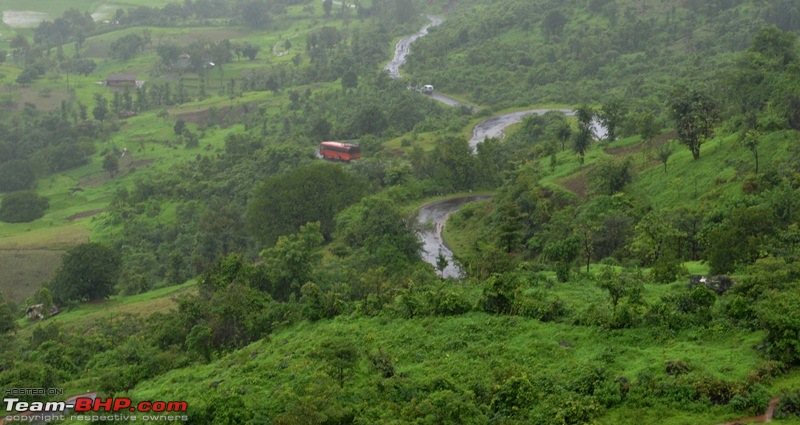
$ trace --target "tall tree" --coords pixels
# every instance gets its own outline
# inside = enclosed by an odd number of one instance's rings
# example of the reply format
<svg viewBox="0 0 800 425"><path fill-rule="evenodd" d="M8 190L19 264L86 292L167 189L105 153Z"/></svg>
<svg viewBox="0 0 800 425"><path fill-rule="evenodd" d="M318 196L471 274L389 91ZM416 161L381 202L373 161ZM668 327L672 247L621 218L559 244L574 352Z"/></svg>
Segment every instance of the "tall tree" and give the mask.
<svg viewBox="0 0 800 425"><path fill-rule="evenodd" d="M119 160L117 156L114 152L109 152L104 158L102 166L104 170L108 171L112 179L115 174L119 169Z"/></svg>
<svg viewBox="0 0 800 425"><path fill-rule="evenodd" d="M255 236L259 241L268 246L272 245L277 241L279 236L291 234L306 223L318 221L321 223L321 232L327 239L333 231L334 217L341 210L360 199L365 193L365 183L347 172L340 165L327 163L317 163L313 165L297 168L290 172L268 178L256 189L247 211L247 221Z"/></svg>
<svg viewBox="0 0 800 425"><path fill-rule="evenodd" d="M297 233L286 236L280 236L275 246L264 250L261 253L270 285L269 292L276 301L288 301L292 294L299 295L302 286L312 280L312 274L322 257L320 250L324 238L320 232L320 222L313 222L301 227Z"/></svg>
<svg viewBox="0 0 800 425"><path fill-rule="evenodd" d="M670 157L674 152L674 148L671 140L667 142L662 144L657 147L655 153L656 157L664 166L664 172L667 173L667 164Z"/></svg>
<svg viewBox="0 0 800 425"><path fill-rule="evenodd" d="M579 160L581 165L584 165L585 154L594 137L594 133L592 129L592 121L594 117L594 113L588 105L582 105L577 108L575 114L578 121L578 130L575 134L574 139L574 149L579 155Z"/></svg>
<svg viewBox="0 0 800 425"><path fill-rule="evenodd" d="M761 136L757 130L752 129L745 132L742 138L741 144L749 150L750 150L754 157L755 163L755 173L758 174L759 166L759 161L758 146Z"/></svg>
<svg viewBox="0 0 800 425"><path fill-rule="evenodd" d="M96 106L92 110L93 117L97 120L102 121L108 116L109 111L108 104L108 100L99 93L95 93L94 98Z"/></svg>
<svg viewBox="0 0 800 425"><path fill-rule="evenodd" d="M542 21L542 31L545 37L545 40L549 41L552 37L556 37L560 36L568 20L560 10L555 10L548 13Z"/></svg>
<svg viewBox="0 0 800 425"><path fill-rule="evenodd" d="M718 118L718 107L716 101L705 91L694 89L679 88L674 91L669 106L671 116L676 124L679 142L690 149L695 160L700 158L700 148L703 143L714 135L714 125Z"/></svg>
<svg viewBox="0 0 800 425"><path fill-rule="evenodd" d="M627 113L628 107L623 98L616 97L609 100L602 105L598 115L599 120L607 130L607 141L616 141L616 130L622 123Z"/></svg>
<svg viewBox="0 0 800 425"><path fill-rule="evenodd" d="M33 189L35 178L34 170L29 162L20 160L12 160L0 164L0 193L5 192L11 192L21 190Z"/></svg>

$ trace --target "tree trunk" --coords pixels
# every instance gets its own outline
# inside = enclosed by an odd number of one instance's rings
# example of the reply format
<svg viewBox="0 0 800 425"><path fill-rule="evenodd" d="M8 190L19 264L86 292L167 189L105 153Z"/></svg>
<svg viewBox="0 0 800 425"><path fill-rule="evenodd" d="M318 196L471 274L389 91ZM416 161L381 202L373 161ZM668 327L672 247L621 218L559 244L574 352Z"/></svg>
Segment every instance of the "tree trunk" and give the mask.
<svg viewBox="0 0 800 425"><path fill-rule="evenodd" d="M758 151L756 150L754 150L755 164L755 173L758 174L759 172L759 162Z"/></svg>

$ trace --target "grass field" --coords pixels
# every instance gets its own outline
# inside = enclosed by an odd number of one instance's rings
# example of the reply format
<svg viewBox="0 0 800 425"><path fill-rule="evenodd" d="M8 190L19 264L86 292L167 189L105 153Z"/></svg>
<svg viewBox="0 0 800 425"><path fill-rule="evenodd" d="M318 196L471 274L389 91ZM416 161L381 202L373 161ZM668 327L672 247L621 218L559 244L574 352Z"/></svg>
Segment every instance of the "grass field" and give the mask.
<svg viewBox="0 0 800 425"><path fill-rule="evenodd" d="M91 12L95 21L106 19L112 16L115 10L120 8L124 9L133 8L138 6L161 7L172 2L168 0L136 0L114 1L109 2L90 0L37 0L33 1L19 0L1 0L0 5L0 11L4 13L3 21L5 25L18 28L25 28L36 27L43 19L52 20L62 15L64 11L74 8L82 12Z"/></svg>
<svg viewBox="0 0 800 425"><path fill-rule="evenodd" d="M9 300L17 304L22 304L27 299L32 296L40 289L42 284L50 279L59 265L64 251L58 250L41 250L37 249L17 250L0 249L0 290L5 300Z"/></svg>

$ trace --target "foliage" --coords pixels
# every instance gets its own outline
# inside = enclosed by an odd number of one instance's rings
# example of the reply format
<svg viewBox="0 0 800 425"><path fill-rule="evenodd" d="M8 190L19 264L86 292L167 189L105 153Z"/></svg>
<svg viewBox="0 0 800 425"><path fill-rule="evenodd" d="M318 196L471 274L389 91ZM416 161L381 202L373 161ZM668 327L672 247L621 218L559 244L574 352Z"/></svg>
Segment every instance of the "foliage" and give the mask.
<svg viewBox="0 0 800 425"><path fill-rule="evenodd" d="M575 134L573 139L575 152L579 155L580 164L583 165L584 163L586 153L594 137L594 134L591 125L594 113L587 105L581 105L576 111L576 115L578 119L578 130Z"/></svg>
<svg viewBox="0 0 800 425"><path fill-rule="evenodd" d="M546 246L544 250L544 254L548 260L556 264L556 271L558 279L563 282L569 280L571 268L579 256L581 246L579 237L574 236L553 242Z"/></svg>
<svg viewBox="0 0 800 425"><path fill-rule="evenodd" d="M588 172L589 176L591 191L595 194L608 195L610 196L622 191L627 184L633 179L632 160L630 157L625 158L611 157L600 159L595 163L595 167Z"/></svg>
<svg viewBox="0 0 800 425"><path fill-rule="evenodd" d="M519 288L518 276L510 273L496 274L490 276L486 281L482 301L484 311L495 314L510 314L513 312L512 308L515 302Z"/></svg>
<svg viewBox="0 0 800 425"><path fill-rule="evenodd" d="M15 312L10 302L6 301L2 293L0 293L0 334L6 334L13 330L17 328Z"/></svg>
<svg viewBox="0 0 800 425"><path fill-rule="evenodd" d="M719 274L733 272L737 266L749 264L757 259L760 253L760 249L774 232L775 220L773 211L765 205L747 207L739 207L732 210L723 222L711 229L706 236L708 246L706 253L713 274Z"/></svg>
<svg viewBox="0 0 800 425"><path fill-rule="evenodd" d="M0 192L13 192L17 190L25 190L32 189L36 178L33 169L29 163L25 161L17 159L12 159L11 161L0 163Z"/></svg>
<svg viewBox="0 0 800 425"><path fill-rule="evenodd" d="M301 287L311 280L312 274L316 269L321 259L320 248L324 238L320 232L320 222L314 222L300 227L299 231L295 234L280 237L274 247L269 248L261 252L269 284L268 292L278 301L287 301L291 295L299 295Z"/></svg>
<svg viewBox="0 0 800 425"><path fill-rule="evenodd" d="M359 352L351 341L341 338L333 339L324 340L316 352L316 356L326 362L334 377L342 389L351 372L356 366L360 356Z"/></svg>
<svg viewBox="0 0 800 425"><path fill-rule="evenodd" d="M712 308L716 301L717 295L703 285L699 285L690 290L664 296L647 312L647 318L650 323L662 326L668 329L679 330L694 326L702 327L710 325L712 317Z"/></svg>
<svg viewBox="0 0 800 425"><path fill-rule="evenodd" d="M766 302L761 304L758 309L760 325L766 330L765 346L767 355L772 359L779 361L788 365L800 363L800 347L798 343L800 336L800 317L798 313L800 306L800 300L795 293L788 291L779 295L775 294L769 297Z"/></svg>
<svg viewBox="0 0 800 425"><path fill-rule="evenodd" d="M664 165L664 172L667 173L667 164L675 149L671 141L666 142L668 143L663 143L657 146L655 151L655 155L658 160Z"/></svg>
<svg viewBox="0 0 800 425"><path fill-rule="evenodd" d="M706 92L696 89L689 89L682 87L674 90L669 105L670 115L675 122L678 135L678 140L690 150L695 160L700 158L700 146L714 135L714 126L718 119L718 106L713 98Z"/></svg>
<svg viewBox="0 0 800 425"><path fill-rule="evenodd" d="M44 216L45 212L49 207L49 202L48 198L38 195L32 191L17 191L4 196L0 205L0 221L11 223L31 222Z"/></svg>
<svg viewBox="0 0 800 425"><path fill-rule="evenodd" d="M164 335L161 345L169 345L169 340L175 339L192 347L194 353L208 360L213 354L241 347L266 335L271 331L272 321L278 317L271 296L257 287L264 285L263 269L256 268L244 260L241 255L232 254L213 263L199 279L200 288L197 295L178 300L179 310L166 318L166 322L172 322L170 335Z"/></svg>
<svg viewBox="0 0 800 425"><path fill-rule="evenodd" d="M119 277L121 261L119 253L99 243L85 243L68 250L64 256L62 264L56 271L55 275L47 286L51 292L54 300L58 305L78 301L97 300L106 298L112 294Z"/></svg>
<svg viewBox="0 0 800 425"><path fill-rule="evenodd" d="M623 298L627 298L630 303L637 303L641 301L643 286L640 273L639 276L627 273L618 273L609 267L603 267L597 277L598 286L608 292L613 312L616 313L618 305Z"/></svg>
<svg viewBox="0 0 800 425"><path fill-rule="evenodd" d="M137 34L129 34L111 43L110 48L112 56L123 61L127 61L133 58L136 54L144 49L147 43L147 39Z"/></svg>
<svg viewBox="0 0 800 425"><path fill-rule="evenodd" d="M308 222L320 221L322 235L329 239L334 229L334 218L337 213L358 200L365 194L365 184L358 178L350 174L342 166L326 163L317 164L298 168L288 173L265 179L256 190L247 209L247 221L256 238L266 245L273 245L280 236L292 233Z"/></svg>
<svg viewBox="0 0 800 425"><path fill-rule="evenodd" d="M113 178L115 173L119 170L119 160L117 157L116 153L112 152L104 156L102 165L104 170L109 172L110 176Z"/></svg>
<svg viewBox="0 0 800 425"><path fill-rule="evenodd" d="M598 118L607 131L607 141L615 141L617 137L617 129L623 126L623 121L628 112L626 102L621 98L612 98L604 103L598 113Z"/></svg>
<svg viewBox="0 0 800 425"><path fill-rule="evenodd" d="M381 266L395 274L419 261L418 254L421 248L413 229L414 218L405 216L397 205L391 201L382 197L373 196L367 198L343 211L337 218L337 231L336 238L355 250L353 258L356 264L361 268L373 268Z"/></svg>

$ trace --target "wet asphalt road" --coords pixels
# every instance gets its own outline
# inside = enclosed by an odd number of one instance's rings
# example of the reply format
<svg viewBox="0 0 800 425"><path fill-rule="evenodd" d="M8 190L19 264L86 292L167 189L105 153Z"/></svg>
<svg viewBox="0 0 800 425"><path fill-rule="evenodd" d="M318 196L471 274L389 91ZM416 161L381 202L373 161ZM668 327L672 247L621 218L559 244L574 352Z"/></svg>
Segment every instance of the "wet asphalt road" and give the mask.
<svg viewBox="0 0 800 425"><path fill-rule="evenodd" d="M429 203L419 209L419 220L425 230L421 232L418 236L423 245L422 259L436 267L437 254L441 251L448 260L448 265L443 273L444 277L459 277L461 272L452 261L452 253L443 240L441 232L449 215L466 203L488 198L488 196L468 196ZM510 125L521 122L524 117L535 114L541 115L552 110L559 111L569 116L575 115L575 111L568 109L532 109L493 116L476 125L469 143L473 149L487 137L492 138L502 138L504 130ZM430 23L424 27L417 33L401 40L396 45L394 58L384 68L392 78L400 79L399 69L405 62L410 51L411 43L428 34L428 29L444 22L440 18L429 15ZM437 92L427 95L438 101L451 106L463 105L478 110L473 106ZM605 137L605 129L597 123L593 123L594 134L599 138Z"/></svg>
<svg viewBox="0 0 800 425"><path fill-rule="evenodd" d="M425 26L417 33L401 40L396 44L394 58L383 68L390 73L391 78L400 79L399 69L405 62L410 51L410 45L419 38L428 34L428 29L434 26L441 24L443 20L437 17L428 15L428 17L432 22Z"/></svg>
<svg viewBox="0 0 800 425"><path fill-rule="evenodd" d="M418 233L418 239L422 242L423 246L422 259L436 267L437 258L440 251L448 259L448 265L443 272L443 277L448 278L456 278L461 277L462 271L454 264L452 253L442 238L442 230L450 214L456 211L464 204L489 198L491 195L473 195L432 202L424 205L418 210L418 220L423 226L424 230Z"/></svg>

